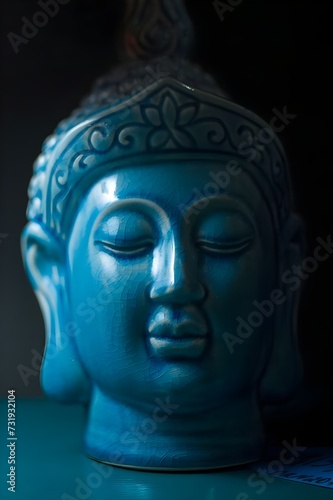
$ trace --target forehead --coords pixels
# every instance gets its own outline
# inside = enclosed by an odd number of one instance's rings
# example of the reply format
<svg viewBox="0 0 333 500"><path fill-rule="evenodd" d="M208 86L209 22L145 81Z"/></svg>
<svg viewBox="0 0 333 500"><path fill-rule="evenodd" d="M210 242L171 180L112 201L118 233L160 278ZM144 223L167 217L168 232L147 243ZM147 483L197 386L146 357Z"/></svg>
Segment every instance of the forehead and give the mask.
<svg viewBox="0 0 333 500"><path fill-rule="evenodd" d="M86 200L87 204L101 209L107 204L118 199L124 199L139 198L153 201L167 208L177 207L193 203L202 198L218 197L224 195L234 201L235 205L242 203L255 212L265 203L258 188L249 175L239 166L234 163L208 160L201 161L165 162L157 164L129 166L107 173L94 184L87 193Z"/></svg>
<svg viewBox="0 0 333 500"><path fill-rule="evenodd" d="M135 210L141 209L140 204L148 203L156 208L152 213L159 214L168 218L171 224L181 220L190 221L189 228L208 213L230 211L244 215L254 223L265 240L272 240L273 234L272 214L263 194L250 175L244 168L234 169L230 168L230 159L224 162L208 160L202 160L162 162L148 165L132 165L105 172L88 190L81 204L73 225L80 231L86 232L86 229L112 211L119 208L119 200L126 201L121 206Z"/></svg>

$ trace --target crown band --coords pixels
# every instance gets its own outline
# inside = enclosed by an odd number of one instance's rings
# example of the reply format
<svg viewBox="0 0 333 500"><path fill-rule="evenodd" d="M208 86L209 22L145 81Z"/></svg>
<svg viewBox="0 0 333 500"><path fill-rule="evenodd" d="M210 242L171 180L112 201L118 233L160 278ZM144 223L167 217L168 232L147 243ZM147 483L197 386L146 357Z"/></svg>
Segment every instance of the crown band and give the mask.
<svg viewBox="0 0 333 500"><path fill-rule="evenodd" d="M167 158L171 155L184 159L189 155L196 153L211 155L231 155L246 161L244 144L256 144L259 132L265 130L269 137L264 147L257 147L255 157L251 159L249 167L261 174L268 180L274 194L278 208L280 219L285 217L290 210L291 194L287 163L281 144L269 126L255 114L232 102L218 96L202 91L193 89L171 78L167 78L161 82L156 82L129 99L124 100L93 113L82 123L64 133L57 139L49 139L47 148L37 160L35 167L35 173L29 189L30 203L27 216L33 220L41 220L61 237L65 237L62 227L63 214L71 192L84 176L92 170L97 170L106 163L111 171L132 158L147 157L151 162L152 157Z"/></svg>

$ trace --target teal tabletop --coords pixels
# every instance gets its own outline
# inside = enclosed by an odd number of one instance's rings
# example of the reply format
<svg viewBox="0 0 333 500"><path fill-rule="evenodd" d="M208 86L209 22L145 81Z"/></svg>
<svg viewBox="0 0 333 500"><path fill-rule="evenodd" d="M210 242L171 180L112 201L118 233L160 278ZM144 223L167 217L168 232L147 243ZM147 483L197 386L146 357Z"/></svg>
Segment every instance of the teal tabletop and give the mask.
<svg viewBox="0 0 333 500"><path fill-rule="evenodd" d="M124 500L255 500L293 500L298 499L333 500L333 489L270 477L268 481L253 481L253 469L248 467L211 472L193 473L167 473L147 472L103 465L84 456L81 450L81 443L84 425L84 409L76 406L64 406L42 399L38 400L18 399L16 403L15 441L8 439L7 426L7 400L0 400L1 428L0 465L0 499L12 498L16 500ZM10 491L10 458L15 459L14 491ZM15 446L10 447L10 443L15 442Z"/></svg>

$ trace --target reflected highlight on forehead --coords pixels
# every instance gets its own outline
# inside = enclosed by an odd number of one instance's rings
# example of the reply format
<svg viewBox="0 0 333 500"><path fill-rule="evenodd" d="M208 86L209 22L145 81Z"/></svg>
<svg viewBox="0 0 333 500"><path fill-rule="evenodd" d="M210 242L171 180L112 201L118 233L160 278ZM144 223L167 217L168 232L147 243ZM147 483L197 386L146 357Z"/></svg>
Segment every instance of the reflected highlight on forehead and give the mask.
<svg viewBox="0 0 333 500"><path fill-rule="evenodd" d="M144 214L155 221L165 229L171 224L167 221L170 217L176 220L182 219L185 225L194 225L214 213L220 214L226 217L232 214L236 218L242 219L254 228L261 225L261 219L266 221L267 211L256 185L244 172L242 177L233 178L229 185L227 190L217 189L216 193L206 194L204 188L212 170L221 171L221 163L212 163L209 168L198 161L190 164L180 166L174 163L163 163L159 165L151 165L141 166L139 175L138 167L130 166L111 173L98 181L91 189L85 204L87 211L89 204L93 210L92 217L97 221L101 222L104 217L110 217L113 212L122 210L133 211Z"/></svg>

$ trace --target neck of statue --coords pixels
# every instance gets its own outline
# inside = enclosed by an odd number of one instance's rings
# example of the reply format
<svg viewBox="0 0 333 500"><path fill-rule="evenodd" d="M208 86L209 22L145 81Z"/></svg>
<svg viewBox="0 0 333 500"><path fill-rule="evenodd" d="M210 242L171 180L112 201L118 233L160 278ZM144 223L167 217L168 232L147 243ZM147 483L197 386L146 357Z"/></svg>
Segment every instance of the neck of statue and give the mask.
<svg viewBox="0 0 333 500"><path fill-rule="evenodd" d="M262 454L263 434L262 421L255 394L245 394L240 396L237 402L224 403L211 410L186 413L180 404L169 396L162 398L156 397L151 405L146 404L144 409L133 409L133 407L105 396L100 390L96 389L91 403L85 440L85 451L88 456L109 464L143 469L168 470L181 470L210 469L253 462ZM244 419L248 424L244 427Z"/></svg>

